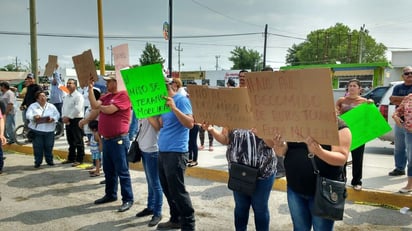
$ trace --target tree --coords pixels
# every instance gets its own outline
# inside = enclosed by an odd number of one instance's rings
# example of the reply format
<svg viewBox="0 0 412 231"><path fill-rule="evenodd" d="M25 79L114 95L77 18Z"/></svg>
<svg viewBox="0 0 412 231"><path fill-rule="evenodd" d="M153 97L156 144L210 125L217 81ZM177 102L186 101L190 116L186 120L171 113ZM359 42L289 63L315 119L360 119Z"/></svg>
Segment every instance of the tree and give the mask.
<svg viewBox="0 0 412 231"><path fill-rule="evenodd" d="M232 56L230 58L229 56L229 61L233 61L233 65L232 69L250 69L253 71L257 71L261 69L263 64L262 61L262 55L257 51L251 49L247 50L246 47L240 47L236 46L234 50L231 51Z"/></svg>
<svg viewBox="0 0 412 231"><path fill-rule="evenodd" d="M141 66L146 65L158 63L162 63L163 64L165 60L161 57L160 52L156 47L155 45L148 43L147 42L144 50L140 58L139 59Z"/></svg>
<svg viewBox="0 0 412 231"><path fill-rule="evenodd" d="M293 44L291 48L288 49L288 53L286 57L287 64L294 65L323 64L333 64L337 62L346 63L356 63L387 62L385 55L386 47L382 43L378 43L369 35L369 31L363 27L359 30L351 30L348 26L338 23L336 25L327 29L320 29L309 33L305 41L299 44Z"/></svg>

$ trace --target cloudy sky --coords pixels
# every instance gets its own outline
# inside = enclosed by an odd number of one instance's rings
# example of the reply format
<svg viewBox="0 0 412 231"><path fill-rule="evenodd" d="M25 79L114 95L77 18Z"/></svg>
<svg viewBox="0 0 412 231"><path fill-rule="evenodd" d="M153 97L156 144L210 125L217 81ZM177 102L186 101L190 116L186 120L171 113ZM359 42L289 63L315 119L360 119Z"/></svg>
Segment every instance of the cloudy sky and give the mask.
<svg viewBox="0 0 412 231"><path fill-rule="evenodd" d="M208 70L216 70L216 60L220 69L230 69L233 64L228 59L236 45L263 52L263 33L265 24L268 24L267 65L277 68L284 65L287 49L295 43L301 43L308 33L315 30L329 28L339 22L357 30L364 24L370 35L379 43L383 43L391 50L412 49L411 35L412 21L409 11L412 7L412 1L407 0L234 0L173 0L173 48L173 70L178 70L178 47L180 42L180 67L181 71ZM97 0L36 0L38 40L37 38L39 66L44 67L49 54L57 55L61 67L73 68L72 57L88 49L92 49L94 57L98 59L99 55L97 15ZM106 64L111 62L110 46L116 46L128 42L131 64L138 64L146 42L153 43L160 51L165 60L168 56L168 42L162 38L162 24L169 19L169 0L103 0L104 35L121 38L104 39ZM25 67L30 63L29 11L29 0L0 0L0 7L2 11L0 15L0 67L16 62ZM41 36L47 34L52 36Z"/></svg>

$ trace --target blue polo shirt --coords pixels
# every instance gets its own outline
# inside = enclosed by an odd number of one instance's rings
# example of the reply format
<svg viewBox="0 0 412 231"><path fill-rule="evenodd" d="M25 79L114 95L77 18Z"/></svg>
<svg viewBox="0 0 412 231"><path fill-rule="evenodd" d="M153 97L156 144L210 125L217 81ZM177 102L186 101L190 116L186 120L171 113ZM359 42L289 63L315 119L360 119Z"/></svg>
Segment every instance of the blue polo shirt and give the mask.
<svg viewBox="0 0 412 231"><path fill-rule="evenodd" d="M159 150L161 152L188 152L189 129L185 127L181 124L176 116L173 112L169 112L161 115L163 125L159 132L159 140L158 138ZM173 97L176 106L182 113L187 114L192 114L192 109L190 101L187 97L180 94L175 94Z"/></svg>

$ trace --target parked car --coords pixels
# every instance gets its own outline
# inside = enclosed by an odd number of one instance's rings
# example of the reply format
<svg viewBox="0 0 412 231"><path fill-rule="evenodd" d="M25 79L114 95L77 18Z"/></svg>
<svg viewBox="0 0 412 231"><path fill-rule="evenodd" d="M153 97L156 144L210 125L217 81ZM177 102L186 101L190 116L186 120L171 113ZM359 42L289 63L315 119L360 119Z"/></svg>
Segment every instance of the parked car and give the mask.
<svg viewBox="0 0 412 231"><path fill-rule="evenodd" d="M374 100L376 106L380 106L379 105L384 95L388 90L391 87L389 86L379 86L381 87L377 87L369 91L362 95L362 97L366 97L365 98Z"/></svg>
<svg viewBox="0 0 412 231"><path fill-rule="evenodd" d="M383 116L392 128L392 130L389 132L379 137L380 140L394 142L394 134L393 130L395 123L392 117L393 114L395 110L395 105L391 104L389 99L392 94L393 90L393 89L396 85L401 84L404 82L402 81L398 81L394 82L391 82L381 100L379 104L379 110Z"/></svg>

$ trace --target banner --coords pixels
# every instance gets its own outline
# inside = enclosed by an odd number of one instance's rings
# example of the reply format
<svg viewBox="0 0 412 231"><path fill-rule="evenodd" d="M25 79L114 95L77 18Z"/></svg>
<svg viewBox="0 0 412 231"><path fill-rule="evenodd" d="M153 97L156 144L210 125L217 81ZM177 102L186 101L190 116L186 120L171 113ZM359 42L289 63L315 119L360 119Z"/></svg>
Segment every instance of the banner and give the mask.
<svg viewBox="0 0 412 231"><path fill-rule="evenodd" d="M345 113L340 116L345 122L348 126L351 131L352 135L352 142L350 150L352 150L392 130L390 126L374 104L372 103L363 103Z"/></svg>
<svg viewBox="0 0 412 231"><path fill-rule="evenodd" d="M206 122L210 124L231 128L244 128L249 129L253 128L253 116L251 112L251 107L247 90L246 88L212 88L207 86L189 85L187 87L192 106L195 121L199 123Z"/></svg>
<svg viewBox="0 0 412 231"><path fill-rule="evenodd" d="M170 108L166 104L165 96L168 96L165 80L164 78L161 64L154 64L152 65L142 66L130 69L121 70L121 75L122 77L136 116L137 118L141 119L162 114L165 113L170 112Z"/></svg>
<svg viewBox="0 0 412 231"><path fill-rule="evenodd" d="M117 88L119 91L124 90L126 90L126 88L122 77L120 71L122 69L128 68L130 67L129 60L129 53L128 44L122 44L112 48L113 55L114 59L115 71L116 74Z"/></svg>
<svg viewBox="0 0 412 231"><path fill-rule="evenodd" d="M82 88L88 86L90 78L91 80L92 78L94 82L98 82L98 78L95 65L94 62L93 56L91 51L90 49L77 56L72 57L78 80L79 80L79 86Z"/></svg>
<svg viewBox="0 0 412 231"><path fill-rule="evenodd" d="M48 62L45 67L44 77L45 76L49 77L52 76L54 71L57 67L57 59L58 57L53 55L49 55L48 58Z"/></svg>

